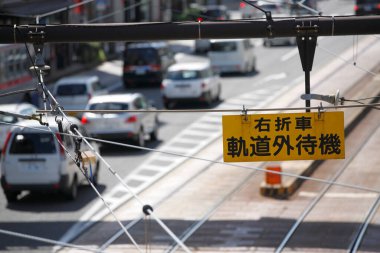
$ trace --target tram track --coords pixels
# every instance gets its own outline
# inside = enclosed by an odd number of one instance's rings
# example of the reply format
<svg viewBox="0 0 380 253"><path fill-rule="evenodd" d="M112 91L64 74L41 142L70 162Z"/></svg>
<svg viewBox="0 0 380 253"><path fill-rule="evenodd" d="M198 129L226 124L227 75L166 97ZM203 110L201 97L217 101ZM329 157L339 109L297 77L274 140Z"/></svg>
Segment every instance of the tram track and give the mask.
<svg viewBox="0 0 380 253"><path fill-rule="evenodd" d="M295 222L280 244L276 249L275 253L288 252L286 248L290 243L292 239L296 242L297 231L310 213L319 206L317 205L322 202L323 198L327 196L333 185L329 184L324 186L323 188L305 208L303 212ZM371 141L379 130L380 126L375 123L370 128L366 127L365 123L361 126L361 132L366 132L367 134L364 138L362 137L360 145L355 148L355 149L349 157L329 180L336 182L346 173L350 173L347 169L357 157L357 156L361 154L366 145ZM377 196L376 200L369 208L360 226L350 233L354 239L350 243L345 252L357 252L371 220L378 210L380 203L380 196ZM376 118L377 111L368 114L367 118L373 117ZM297 243L293 243L288 247L294 248ZM366 185L370 187L376 188L376 185ZM351 177L346 175L345 178L349 178ZM350 237L346 239L350 242ZM301 231L300 234L305 233Z"/></svg>
<svg viewBox="0 0 380 253"><path fill-rule="evenodd" d="M282 252L291 238L295 233L298 228L304 220L306 216L310 213L326 194L330 190L333 185L329 184L325 185L321 191L305 209L304 211L294 224L286 235L284 239L278 247L275 252L278 253ZM350 164L361 151L368 142L374 135L374 134L380 127L375 125L376 126L368 131L368 134L359 147L356 148L353 152L354 156L350 156L333 176L327 180L334 182L336 182L339 178L345 171ZM357 251L352 251L355 244L357 243L352 243L352 249L349 250L349 252L355 252ZM359 241L361 232L359 230L357 237ZM379 200L377 200L374 205L378 205ZM367 217L371 215L372 211L368 213ZM361 226L361 228L365 229L365 226ZM375 209L373 207L371 210Z"/></svg>

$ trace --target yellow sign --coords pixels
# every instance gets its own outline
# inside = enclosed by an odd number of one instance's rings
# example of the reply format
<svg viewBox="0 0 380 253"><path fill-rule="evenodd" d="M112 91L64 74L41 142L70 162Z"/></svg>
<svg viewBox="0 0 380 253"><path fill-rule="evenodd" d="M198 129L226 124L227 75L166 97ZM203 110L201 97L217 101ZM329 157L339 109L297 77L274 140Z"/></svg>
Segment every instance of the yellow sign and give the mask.
<svg viewBox="0 0 380 253"><path fill-rule="evenodd" d="M344 135L344 112L323 112L319 114L315 112L311 113L292 113L270 114L238 115L223 115L223 150L225 162L277 161L290 160L310 160L341 159L345 158Z"/></svg>

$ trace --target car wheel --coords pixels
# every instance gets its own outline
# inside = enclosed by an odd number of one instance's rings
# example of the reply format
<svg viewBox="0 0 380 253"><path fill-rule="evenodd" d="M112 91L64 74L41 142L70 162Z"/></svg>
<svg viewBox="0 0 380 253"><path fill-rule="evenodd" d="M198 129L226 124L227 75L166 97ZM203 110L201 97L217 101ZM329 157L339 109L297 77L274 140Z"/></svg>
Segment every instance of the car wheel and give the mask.
<svg viewBox="0 0 380 253"><path fill-rule="evenodd" d="M218 90L215 98L215 102L219 102L221 99L220 100L221 90L221 86L222 85L218 84Z"/></svg>
<svg viewBox="0 0 380 253"><path fill-rule="evenodd" d="M207 106L211 106L213 101L213 99L210 91L206 93L205 96L205 102Z"/></svg>
<svg viewBox="0 0 380 253"><path fill-rule="evenodd" d="M164 103L163 101L164 108L169 109L173 108L172 107L172 103L169 101L165 101Z"/></svg>
<svg viewBox="0 0 380 253"><path fill-rule="evenodd" d="M68 190L66 194L66 198L69 200L75 200L77 196L78 190L78 184L77 177L75 176L71 185Z"/></svg>
<svg viewBox="0 0 380 253"><path fill-rule="evenodd" d="M142 147L146 146L145 145L145 139L144 132L142 128L141 127L136 137L136 145Z"/></svg>
<svg viewBox="0 0 380 253"><path fill-rule="evenodd" d="M19 193L20 192L13 192L5 191L4 193L6 197L8 203L13 203L17 201L17 197Z"/></svg>
<svg viewBox="0 0 380 253"><path fill-rule="evenodd" d="M158 138L158 127L154 127L156 128L150 133L150 140L152 141L156 141Z"/></svg>
<svg viewBox="0 0 380 253"><path fill-rule="evenodd" d="M157 115L155 118L155 125L153 130L150 134L150 140L152 141L156 141L158 138L158 127L159 123Z"/></svg>

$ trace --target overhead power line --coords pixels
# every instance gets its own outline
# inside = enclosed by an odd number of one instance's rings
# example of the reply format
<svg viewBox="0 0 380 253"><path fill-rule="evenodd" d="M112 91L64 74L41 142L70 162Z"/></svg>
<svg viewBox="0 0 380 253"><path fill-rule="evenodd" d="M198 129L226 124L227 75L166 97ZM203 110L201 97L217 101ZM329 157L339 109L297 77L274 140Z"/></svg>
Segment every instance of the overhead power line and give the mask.
<svg viewBox="0 0 380 253"><path fill-rule="evenodd" d="M96 113L124 113L128 112L151 113L191 113L212 112L219 112L223 113L232 112L238 113L243 111L243 109L197 109L165 110L167 109L159 110L143 110L138 110L63 110L63 112L68 113L83 113L87 112ZM347 105L325 106L324 105L322 109L320 106L311 107L307 107L307 108L312 110L329 109L341 109L348 108L369 107L373 107L380 106L380 103L371 103L369 104ZM286 110L288 111L301 110L305 110L306 107L278 107L280 108L244 108L244 111L251 112L259 112L278 111L282 111ZM50 113L50 110L37 110L36 113ZM341 98L342 101L355 102L359 101L361 99L351 100Z"/></svg>

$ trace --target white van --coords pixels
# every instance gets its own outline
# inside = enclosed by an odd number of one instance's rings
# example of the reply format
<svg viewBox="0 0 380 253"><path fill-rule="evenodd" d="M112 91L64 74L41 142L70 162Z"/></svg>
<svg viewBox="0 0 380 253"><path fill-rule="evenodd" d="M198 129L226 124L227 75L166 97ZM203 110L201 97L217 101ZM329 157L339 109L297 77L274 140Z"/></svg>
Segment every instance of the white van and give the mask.
<svg viewBox="0 0 380 253"><path fill-rule="evenodd" d="M62 78L55 84L53 92L54 96L58 102L64 109L69 110L84 110L89 100L94 96L100 94L106 94L106 89L100 83L98 76L73 76L69 77ZM80 118L82 114L77 114L71 113L70 116L75 116Z"/></svg>
<svg viewBox="0 0 380 253"><path fill-rule="evenodd" d="M59 135L58 127L53 118L49 118L49 125L56 136L49 132L37 130L48 130L47 126L42 126L36 121L27 120L17 123L21 126L14 126L9 133L2 152L1 163L1 185L8 202L12 202L17 201L18 196L23 190L34 192L59 192L64 194L68 199L72 200L76 198L78 185L86 180L86 178L73 161L59 144L57 138L61 140L70 153L74 155L75 147L74 139L70 136ZM92 181L95 185L98 179L99 167L99 162L97 159L91 163L93 165L86 164L88 175L92 176ZM86 135L85 130L79 121L75 118L69 117L70 121L77 125L80 132ZM84 151L89 150L86 144L82 143L80 151ZM69 124L63 124L63 131L67 133Z"/></svg>
<svg viewBox="0 0 380 253"><path fill-rule="evenodd" d="M218 73L238 72L243 73L248 73L256 70L256 58L254 52L253 45L249 39L225 39L221 40L211 40L211 45L208 54L214 71Z"/></svg>

